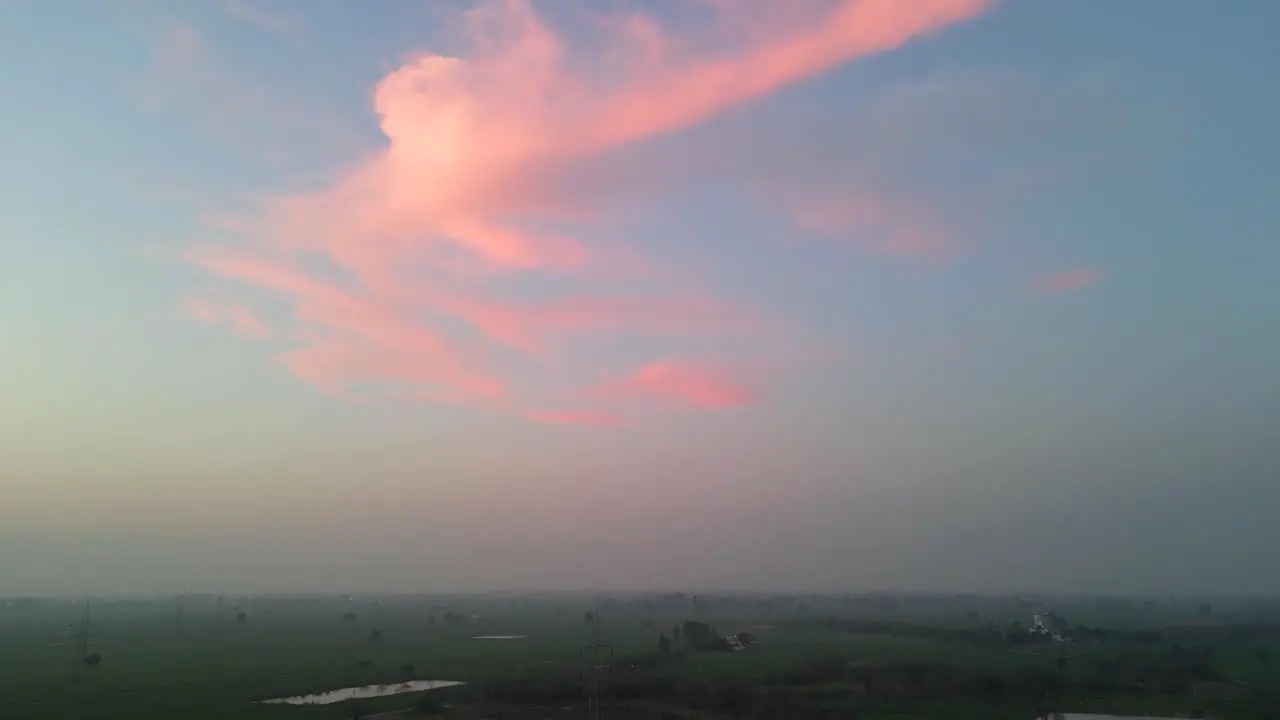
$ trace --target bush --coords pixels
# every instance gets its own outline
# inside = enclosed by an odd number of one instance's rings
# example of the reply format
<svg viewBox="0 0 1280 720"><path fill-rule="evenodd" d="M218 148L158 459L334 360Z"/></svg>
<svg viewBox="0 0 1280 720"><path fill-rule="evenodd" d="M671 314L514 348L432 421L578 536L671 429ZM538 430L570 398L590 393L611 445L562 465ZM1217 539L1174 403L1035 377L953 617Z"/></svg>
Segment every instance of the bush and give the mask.
<svg viewBox="0 0 1280 720"><path fill-rule="evenodd" d="M530 677L510 677L496 681L488 686L488 692L495 699L520 704L550 705L577 702L581 700L584 694L584 688L577 684L561 679Z"/></svg>
<svg viewBox="0 0 1280 720"><path fill-rule="evenodd" d="M1007 692L1006 682L999 675L987 674L975 679L969 686L970 693L975 696L990 701L996 701L1002 698Z"/></svg>
<svg viewBox="0 0 1280 720"><path fill-rule="evenodd" d="M416 713L426 715L437 715L443 713L443 707L438 697L434 695L429 694L421 697L414 702L413 709Z"/></svg>
<svg viewBox="0 0 1280 720"><path fill-rule="evenodd" d="M847 666L845 659L837 656L822 656L809 659L800 663L782 675L781 680L784 684L795 685L810 685L838 681L844 677Z"/></svg>
<svg viewBox="0 0 1280 720"><path fill-rule="evenodd" d="M622 700L632 700L648 698L659 698L670 697L675 689L675 682L670 677L654 677L641 679L632 679L619 682L611 686L611 694L616 698Z"/></svg>

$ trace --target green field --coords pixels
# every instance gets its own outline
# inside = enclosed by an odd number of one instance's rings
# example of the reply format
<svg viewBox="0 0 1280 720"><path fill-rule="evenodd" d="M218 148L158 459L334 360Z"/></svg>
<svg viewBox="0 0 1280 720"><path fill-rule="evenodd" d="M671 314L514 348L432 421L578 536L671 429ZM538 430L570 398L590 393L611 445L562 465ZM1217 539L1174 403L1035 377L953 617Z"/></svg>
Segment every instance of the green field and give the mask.
<svg viewBox="0 0 1280 720"><path fill-rule="evenodd" d="M599 673L604 701L614 717L1033 717L1038 709L1197 713L1231 717L1270 717L1280 683L1273 658L1280 656L1276 633L1242 608L1234 617L1207 619L1185 609L1086 602L1057 604L1079 626L1117 628L1118 637L1058 644L1027 644L1008 627L1029 620L1028 601L975 598L714 598L695 607L688 598L632 598L597 603L588 597L243 598L92 601L85 634L85 601L11 601L0 612L0 718L339 718L363 712L411 710L425 694L440 700L444 716L471 717L504 712L506 717L575 716L585 704L583 645L607 639L615 658ZM464 680L462 687L316 707L262 705L260 700L408 679ZM721 637L749 631L754 645L741 652L697 651L678 639L667 654L658 651L660 637L690 618L707 622ZM1139 643L1124 634L1143 627L1162 628L1160 640ZM527 635L517 640L476 640L475 635ZM97 654L102 661L90 667L84 656Z"/></svg>

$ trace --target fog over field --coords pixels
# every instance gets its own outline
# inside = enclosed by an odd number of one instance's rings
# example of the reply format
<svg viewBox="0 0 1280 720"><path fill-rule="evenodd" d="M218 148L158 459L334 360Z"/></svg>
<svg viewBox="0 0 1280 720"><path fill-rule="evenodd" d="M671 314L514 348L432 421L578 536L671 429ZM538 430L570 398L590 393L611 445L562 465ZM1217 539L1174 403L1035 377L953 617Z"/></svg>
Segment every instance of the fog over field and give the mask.
<svg viewBox="0 0 1280 720"><path fill-rule="evenodd" d="M26 3L5 22L0 146L0 597L614 589L619 590L1046 592L1204 596L1280 594L1273 552L1280 547L1280 283L1275 281L1280 108L1274 100L1276 3L1129 3L620 0L589 10L557 1L136 3Z"/></svg>

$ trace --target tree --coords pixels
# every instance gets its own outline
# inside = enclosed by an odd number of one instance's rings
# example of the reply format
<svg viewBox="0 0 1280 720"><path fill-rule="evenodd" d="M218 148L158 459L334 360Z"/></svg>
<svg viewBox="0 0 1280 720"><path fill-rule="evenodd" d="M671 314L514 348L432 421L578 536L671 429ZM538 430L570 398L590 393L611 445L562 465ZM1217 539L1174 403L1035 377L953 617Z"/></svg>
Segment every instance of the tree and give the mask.
<svg viewBox="0 0 1280 720"><path fill-rule="evenodd" d="M348 622L355 622L357 618L356 613L349 611L342 614L342 620Z"/></svg>
<svg viewBox="0 0 1280 720"><path fill-rule="evenodd" d="M418 714L429 715L437 715L442 713L443 709L439 698L433 695L427 694L415 701L413 707Z"/></svg>
<svg viewBox="0 0 1280 720"><path fill-rule="evenodd" d="M84 658L83 662L86 667L94 668L100 665L102 661L102 656L98 653L93 653Z"/></svg>
<svg viewBox="0 0 1280 720"><path fill-rule="evenodd" d="M406 679L411 678L415 674L416 670L415 666L411 663L403 663L400 668L401 673Z"/></svg>
<svg viewBox="0 0 1280 720"><path fill-rule="evenodd" d="M744 631L737 634L738 642L744 647L749 647L755 643L755 639L752 633Z"/></svg>
<svg viewBox="0 0 1280 720"><path fill-rule="evenodd" d="M236 622L243 623L247 621L247 614L243 611L239 611L236 616Z"/></svg>
<svg viewBox="0 0 1280 720"><path fill-rule="evenodd" d="M679 641L681 638L681 630L678 624L672 627L672 636L675 641Z"/></svg>
<svg viewBox="0 0 1280 720"><path fill-rule="evenodd" d="M1000 676L992 674L987 674L978 680L976 687L977 692L984 697L991 700L998 700L1006 693L1006 685L1004 681Z"/></svg>
<svg viewBox="0 0 1280 720"><path fill-rule="evenodd" d="M670 654L671 650L671 641L666 635L662 635L658 643L659 651L664 655Z"/></svg>
<svg viewBox="0 0 1280 720"><path fill-rule="evenodd" d="M1066 618L1055 611L1050 610L1046 613L1045 617L1047 628L1054 633L1063 634L1067 632L1070 626Z"/></svg>
<svg viewBox="0 0 1280 720"><path fill-rule="evenodd" d="M596 619L594 613L589 611L584 613L583 617L584 623L589 625L594 623Z"/></svg>
<svg viewBox="0 0 1280 720"><path fill-rule="evenodd" d="M1207 617L1211 616L1212 610L1211 604L1207 603L1200 603L1198 607L1199 615L1202 617Z"/></svg>
<svg viewBox="0 0 1280 720"><path fill-rule="evenodd" d="M381 642L383 638L383 634L381 630L375 629L371 631L369 637L369 641L375 643Z"/></svg>
<svg viewBox="0 0 1280 720"><path fill-rule="evenodd" d="M714 636L710 626L705 623L694 621L685 621L682 627L682 635L690 645L696 648L702 648L709 647L712 643Z"/></svg>

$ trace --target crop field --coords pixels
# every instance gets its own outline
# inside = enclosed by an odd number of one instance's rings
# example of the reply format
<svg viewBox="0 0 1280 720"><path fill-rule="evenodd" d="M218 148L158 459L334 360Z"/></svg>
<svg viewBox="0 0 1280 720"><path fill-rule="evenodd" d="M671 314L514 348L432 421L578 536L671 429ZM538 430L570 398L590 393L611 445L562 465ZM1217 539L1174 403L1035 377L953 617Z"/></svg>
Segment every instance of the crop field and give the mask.
<svg viewBox="0 0 1280 720"><path fill-rule="evenodd" d="M1176 674L1177 690L1141 692L1099 681L1129 673L1139 685L1183 652L1181 644L1110 642L1029 645L986 639L973 629L1000 627L1026 619L1023 606L958 600L888 604L835 598L653 602L647 599L599 604L589 598L197 598L91 602L42 600L7 604L0 612L0 718L44 718L347 718L384 712L476 717L507 707L509 718L514 705L566 717L580 717L593 671L605 701L655 719L678 705L702 708L706 717L786 717L788 710L759 710L766 699L805 704L808 712L837 716L855 704L860 718L901 712L905 703L919 717L1032 717L1051 691L1058 708L1190 713L1205 708L1237 708L1236 716L1257 717L1258 699L1280 686L1272 658L1280 652L1274 638L1207 625L1186 630L1204 635L1213 647L1211 683ZM314 706L263 704L264 700L370 685L395 686L409 680L459 681L463 686ZM691 618L708 624L717 637L747 633L752 643L743 651L709 652L690 649L677 627ZM1091 605L1074 608L1082 626L1141 627L1124 612ZM613 657L594 660L584 646L607 641ZM660 652L662 638L675 642Z"/></svg>

